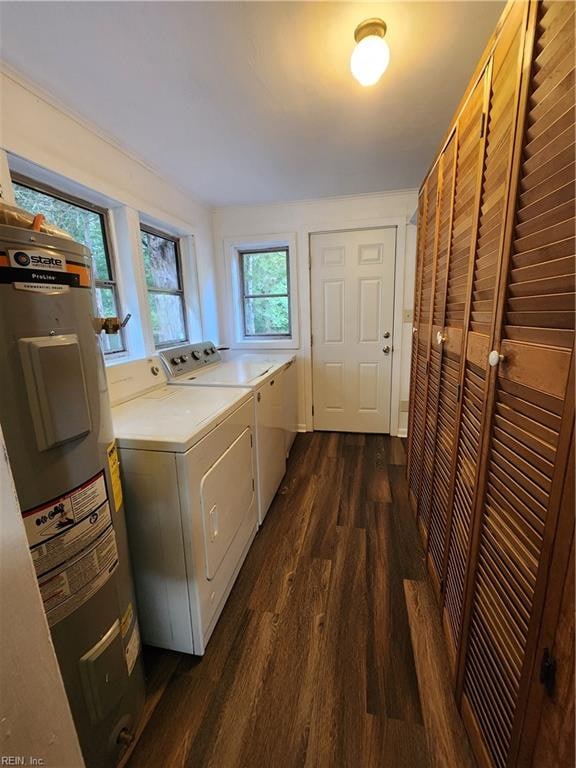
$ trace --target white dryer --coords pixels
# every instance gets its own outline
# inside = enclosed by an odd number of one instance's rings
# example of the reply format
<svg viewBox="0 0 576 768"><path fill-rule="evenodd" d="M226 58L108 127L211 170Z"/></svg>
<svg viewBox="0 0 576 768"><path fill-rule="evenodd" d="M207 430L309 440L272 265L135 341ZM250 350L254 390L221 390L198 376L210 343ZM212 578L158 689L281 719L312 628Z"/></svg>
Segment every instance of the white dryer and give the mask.
<svg viewBox="0 0 576 768"><path fill-rule="evenodd" d="M255 411L259 523L262 523L286 471L286 456L295 436L295 416L293 404L296 398L292 377L289 377L290 390L288 389L286 371L294 365L294 355L259 356L252 354L242 354L223 362L218 351L210 341L160 351L160 356L164 364L170 384L190 386L197 388L216 387L249 388L254 392Z"/></svg>
<svg viewBox="0 0 576 768"><path fill-rule="evenodd" d="M113 408L113 422L119 448L126 500L128 534L134 569L143 642L160 647L202 655L257 530L257 502L255 488L254 433L254 407L251 389L169 387L158 357L111 367L107 370Z"/></svg>

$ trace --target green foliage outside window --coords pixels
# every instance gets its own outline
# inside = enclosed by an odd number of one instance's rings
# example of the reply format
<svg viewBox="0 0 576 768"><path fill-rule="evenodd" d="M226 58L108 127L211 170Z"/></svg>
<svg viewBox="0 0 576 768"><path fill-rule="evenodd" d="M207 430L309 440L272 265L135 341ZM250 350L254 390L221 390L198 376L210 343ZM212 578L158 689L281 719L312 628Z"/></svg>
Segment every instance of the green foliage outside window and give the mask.
<svg viewBox="0 0 576 768"><path fill-rule="evenodd" d="M114 284L106 249L103 215L99 213L33 188L14 182L13 186L16 203L22 208L31 213L44 215L46 221L69 233L76 241L84 245L90 250L92 257L92 268L95 280L96 312L102 317L119 315ZM121 351L124 349L121 333L113 335L101 334L101 344L105 353ZM98 283L112 283L109 287Z"/></svg>
<svg viewBox="0 0 576 768"><path fill-rule="evenodd" d="M177 243L172 239L141 229L141 240L146 281L148 289L148 300L155 346L166 346L186 341L187 337L184 309L184 302L179 270L179 257Z"/></svg>
<svg viewBox="0 0 576 768"><path fill-rule="evenodd" d="M242 282L244 330L246 336L290 336L291 330L289 296L289 275L288 248L263 251L240 251Z"/></svg>
<svg viewBox="0 0 576 768"><path fill-rule="evenodd" d="M103 281L111 280L102 227L101 214L80 207L71 203L17 183L13 183L15 198L18 205L33 214L40 213L44 215L47 222L55 225L69 233L76 241L85 245L90 249L93 261L93 268L96 278Z"/></svg>

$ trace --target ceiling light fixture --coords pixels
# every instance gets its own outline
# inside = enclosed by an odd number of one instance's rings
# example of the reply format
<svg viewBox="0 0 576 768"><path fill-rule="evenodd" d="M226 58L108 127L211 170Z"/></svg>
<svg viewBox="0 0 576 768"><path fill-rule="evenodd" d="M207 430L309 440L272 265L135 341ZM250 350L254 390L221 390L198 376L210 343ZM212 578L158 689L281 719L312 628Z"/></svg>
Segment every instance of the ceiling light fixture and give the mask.
<svg viewBox="0 0 576 768"><path fill-rule="evenodd" d="M352 73L361 85L366 86L374 85L380 78L387 68L390 60L390 49L384 38L387 29L384 20L377 18L370 18L359 24L355 29L354 36L357 43L351 56L350 65Z"/></svg>

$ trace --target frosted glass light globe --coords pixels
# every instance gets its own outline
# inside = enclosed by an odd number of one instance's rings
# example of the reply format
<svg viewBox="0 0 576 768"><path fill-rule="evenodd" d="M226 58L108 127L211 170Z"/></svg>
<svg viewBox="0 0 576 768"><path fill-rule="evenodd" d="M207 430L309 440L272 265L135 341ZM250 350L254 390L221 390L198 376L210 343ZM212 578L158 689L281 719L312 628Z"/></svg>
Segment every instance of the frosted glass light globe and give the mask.
<svg viewBox="0 0 576 768"><path fill-rule="evenodd" d="M361 85L368 86L375 84L380 78L387 68L390 60L390 50L388 45L382 37L375 35L368 35L358 42L351 56L350 65L352 73Z"/></svg>

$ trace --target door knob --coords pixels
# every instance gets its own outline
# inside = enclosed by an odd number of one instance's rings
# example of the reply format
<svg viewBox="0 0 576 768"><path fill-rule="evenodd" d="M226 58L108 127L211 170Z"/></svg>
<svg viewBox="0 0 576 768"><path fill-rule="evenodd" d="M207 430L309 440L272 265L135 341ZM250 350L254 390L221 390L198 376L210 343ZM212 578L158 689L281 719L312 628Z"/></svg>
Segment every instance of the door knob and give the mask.
<svg viewBox="0 0 576 768"><path fill-rule="evenodd" d="M390 352L390 346L386 345L382 350L384 354L389 354Z"/></svg>
<svg viewBox="0 0 576 768"><path fill-rule="evenodd" d="M438 331L436 337L437 345L439 346L445 342L446 338L441 331Z"/></svg>
<svg viewBox="0 0 576 768"><path fill-rule="evenodd" d="M389 331L385 331L383 335L383 338L388 339L390 337L390 333Z"/></svg>
<svg viewBox="0 0 576 768"><path fill-rule="evenodd" d="M492 350L488 356L488 362L491 367L494 367L504 360L504 355L499 353L497 350Z"/></svg>

